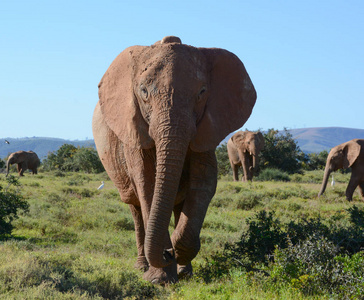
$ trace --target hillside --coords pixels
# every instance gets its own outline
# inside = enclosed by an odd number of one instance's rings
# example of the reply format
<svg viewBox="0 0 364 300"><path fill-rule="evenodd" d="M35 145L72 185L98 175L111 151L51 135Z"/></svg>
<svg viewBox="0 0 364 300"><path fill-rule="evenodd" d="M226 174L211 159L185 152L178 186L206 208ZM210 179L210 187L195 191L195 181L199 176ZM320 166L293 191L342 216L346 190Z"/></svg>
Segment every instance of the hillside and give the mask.
<svg viewBox="0 0 364 300"><path fill-rule="evenodd" d="M74 141L56 138L38 137L32 137L30 138L27 137L23 138L15 138L17 139L9 138L0 138L0 158L4 158L8 156L9 153L15 152L21 150L27 151L31 150L37 153L40 159L45 158L48 154L48 153L56 150L64 144L71 144L75 146L90 146L94 147L95 145L93 140L85 140L81 141L77 140ZM10 144L6 144L5 140L9 141Z"/></svg>
<svg viewBox="0 0 364 300"><path fill-rule="evenodd" d="M364 129L356 129L337 127L323 127L319 128L313 128L293 129L289 131L298 142L298 144L302 151L310 153L311 152L320 152L324 150L329 150L335 146L339 144L343 143L356 138L364 139Z"/></svg>
<svg viewBox="0 0 364 300"><path fill-rule="evenodd" d="M293 129L289 131L297 141L301 150L307 153L316 152L320 152L324 150L328 150L337 145L355 138L359 138L364 139L364 129L356 129L336 127L323 127L319 128L311 128ZM37 153L41 159L47 156L48 153L57 150L62 145L67 143L77 146L90 146L94 147L95 145L93 140L76 140L74 141L56 138L30 137L32 138L25 137L27 138L19 138L15 139L11 138L0 138L0 158L4 158L10 153L22 150L31 150ZM231 134L222 141L226 143L232 134ZM8 140L11 144L6 144L4 140Z"/></svg>
<svg viewBox="0 0 364 300"><path fill-rule="evenodd" d="M288 130L297 141L300 149L306 153L319 152L326 150L328 151L332 148L337 145L348 141L357 138L364 139L364 129L357 129L337 127L319 127L315 128L310 128L294 129ZM228 140L233 134L231 134L223 140L227 142Z"/></svg>

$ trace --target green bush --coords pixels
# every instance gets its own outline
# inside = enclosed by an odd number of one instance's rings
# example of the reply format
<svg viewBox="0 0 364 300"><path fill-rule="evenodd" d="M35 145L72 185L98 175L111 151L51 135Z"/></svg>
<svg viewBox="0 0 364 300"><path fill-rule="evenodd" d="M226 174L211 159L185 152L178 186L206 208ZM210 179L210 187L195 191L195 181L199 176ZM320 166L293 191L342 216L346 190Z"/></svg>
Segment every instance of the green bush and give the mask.
<svg viewBox="0 0 364 300"><path fill-rule="evenodd" d="M104 171L103 166L98 156L96 149L89 147L76 147L70 144L64 144L56 151L49 153L47 157L43 161L43 168L46 170L75 171L83 171L87 173L100 173Z"/></svg>
<svg viewBox="0 0 364 300"><path fill-rule="evenodd" d="M261 181L290 181L290 177L289 177L288 173L285 172L278 169L269 168L265 168L267 169L262 170L257 177L256 180Z"/></svg>
<svg viewBox="0 0 364 300"><path fill-rule="evenodd" d="M9 184L7 190L3 191L2 185L0 188L0 235L10 234L13 228L12 224L11 224L13 220L18 218L19 211L27 212L29 209L29 205L27 201L23 199L22 195L18 192L12 192L8 191L9 186L13 184L14 185L19 185L18 179L11 175L6 179Z"/></svg>
<svg viewBox="0 0 364 300"><path fill-rule="evenodd" d="M286 129L280 132L280 131L274 129L270 129L263 134L265 142L264 148L260 154L260 165L261 169L272 168L281 170L290 174L296 173L300 173L302 169L302 164L308 159L305 155L300 149L298 145L296 140L294 140L292 134Z"/></svg>
<svg viewBox="0 0 364 300"><path fill-rule="evenodd" d="M275 261L270 275L273 280L287 282L297 289L308 295L326 294L327 293L339 295L344 298L349 296L353 299L357 299L363 297L364 287L364 252L357 253L352 256L340 254L339 248L331 241L321 235L313 234L305 240L294 245L292 243L285 249L276 249L274 256Z"/></svg>
<svg viewBox="0 0 364 300"><path fill-rule="evenodd" d="M198 267L196 274L207 283L225 276L229 276L234 269L241 269L263 274L275 284L287 284L307 295L334 295L339 298L352 299L360 299L364 292L364 237L364 210L353 206L346 211L348 222L345 227L342 221L335 223L335 216L325 224L320 217L308 220L303 218L284 224L270 212L260 211L252 218L247 219L247 228L243 233L239 241L235 243L227 243L223 251L216 253L205 259L205 263Z"/></svg>

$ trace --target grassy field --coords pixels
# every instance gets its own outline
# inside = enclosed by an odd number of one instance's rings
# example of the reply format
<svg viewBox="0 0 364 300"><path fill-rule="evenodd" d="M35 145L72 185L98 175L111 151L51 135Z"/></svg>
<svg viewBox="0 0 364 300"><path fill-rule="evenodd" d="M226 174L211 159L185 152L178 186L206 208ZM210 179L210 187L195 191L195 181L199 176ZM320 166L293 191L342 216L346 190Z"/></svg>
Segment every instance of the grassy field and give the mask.
<svg viewBox="0 0 364 300"><path fill-rule="evenodd" d="M314 171L301 175L293 175L290 182L269 182L237 183L231 182L229 177L221 179L218 184L217 192L210 205L201 234L201 251L192 263L197 274L192 278L167 287L155 286L142 280L142 273L133 268L137 254L136 249L133 222L128 206L121 202L116 189L105 173L96 175L77 173L46 172L33 176L29 174L19 180L20 184L19 191L30 204L29 212L20 214L20 218L13 222L15 228L11 237L2 237L0 244L0 299L208 299L333 299L329 294L310 295L291 284L277 286L260 273L233 268L223 276L208 281L202 277L207 261L211 263L213 255L223 252L225 243L236 243L247 228L247 219L252 217L262 210L273 212L282 222L287 223L302 218L314 218L318 217L343 223L348 222L347 210L355 204L361 210L364 206L356 192L352 203L348 203L344 196L349 174L335 174L336 187L328 186L326 193L320 199L316 199L324 171ZM0 185L5 189L7 185L3 173L0 177ZM97 189L103 179L106 187L99 191Z"/></svg>

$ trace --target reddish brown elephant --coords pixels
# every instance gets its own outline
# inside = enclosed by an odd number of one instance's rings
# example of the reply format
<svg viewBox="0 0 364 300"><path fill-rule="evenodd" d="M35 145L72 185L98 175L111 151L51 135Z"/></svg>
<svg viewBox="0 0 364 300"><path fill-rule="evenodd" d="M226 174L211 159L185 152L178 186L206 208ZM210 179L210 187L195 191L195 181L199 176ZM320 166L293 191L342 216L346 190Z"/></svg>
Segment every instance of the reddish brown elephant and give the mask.
<svg viewBox="0 0 364 300"><path fill-rule="evenodd" d="M16 163L19 176L23 176L24 171L28 170L27 169L31 170L33 174L37 174L37 169L40 165L40 161L36 153L32 151L16 151L18 152L11 153L7 161L7 171L6 175L7 177L9 173L9 169L11 165Z"/></svg>
<svg viewBox="0 0 364 300"><path fill-rule="evenodd" d="M321 189L318 195L319 198L324 192L331 172L335 171L339 169L344 169L351 168L351 177L348 185L346 191L346 200L351 201L355 190L359 185L360 192L364 201L364 139L354 139L347 142L339 145L332 148L328 156L326 165Z"/></svg>
<svg viewBox="0 0 364 300"><path fill-rule="evenodd" d="M242 181L252 181L254 171L258 168L259 162L259 154L264 146L264 138L261 132L242 131L238 131L230 138L227 144L227 149L230 162L233 172L233 177L234 181L238 181L238 171L239 167L243 167L243 174Z"/></svg>
<svg viewBox="0 0 364 300"><path fill-rule="evenodd" d="M104 75L99 85L99 101L96 106L93 118L93 132L98 152L105 169L119 191L122 201L129 205L134 219L138 252L137 267L145 271L144 278L154 283L175 282L179 276L192 274L191 262L200 249L200 231L209 203L215 192L217 179L217 168L214 150L221 140L231 132L241 127L249 117L256 100L256 91L241 61L234 54L222 49L197 48L182 44L178 37L167 37L151 46L133 46L123 51L112 63ZM175 228L171 237L168 230L173 211Z"/></svg>

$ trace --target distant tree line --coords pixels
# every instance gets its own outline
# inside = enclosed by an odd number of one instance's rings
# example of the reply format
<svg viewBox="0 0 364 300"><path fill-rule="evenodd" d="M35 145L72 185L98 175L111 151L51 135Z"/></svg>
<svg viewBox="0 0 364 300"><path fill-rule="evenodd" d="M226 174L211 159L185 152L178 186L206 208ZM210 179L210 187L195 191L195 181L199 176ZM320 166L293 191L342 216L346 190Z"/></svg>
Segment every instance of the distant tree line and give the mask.
<svg viewBox="0 0 364 300"><path fill-rule="evenodd" d="M289 173L287 174L301 173L306 170L311 170L324 169L328 153L326 150L319 153L315 153L305 154L299 147L296 140L295 140L290 132L286 129L279 131L274 129L270 129L264 133L262 132L265 142L264 148L260 154L259 159L260 157L259 170L270 169L277 169ZM216 155L218 163L218 173L219 177L229 174L231 172L231 168L227 152L227 146L225 142L216 149Z"/></svg>
<svg viewBox="0 0 364 300"><path fill-rule="evenodd" d="M72 171L83 171L87 173L99 173L104 171L104 168L100 160L96 150L92 147L76 147L71 144L64 144L56 151L49 153L47 157L42 161L43 169L47 171L51 170Z"/></svg>

